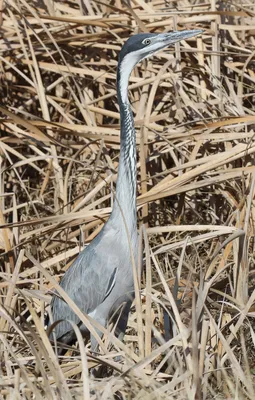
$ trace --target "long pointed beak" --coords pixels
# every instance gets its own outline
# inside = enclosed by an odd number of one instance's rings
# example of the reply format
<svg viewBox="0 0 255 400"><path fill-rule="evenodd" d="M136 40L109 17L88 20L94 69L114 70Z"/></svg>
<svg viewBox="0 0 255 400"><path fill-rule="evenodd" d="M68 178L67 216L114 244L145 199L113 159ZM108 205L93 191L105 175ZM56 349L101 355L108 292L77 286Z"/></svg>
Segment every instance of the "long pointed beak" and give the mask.
<svg viewBox="0 0 255 400"><path fill-rule="evenodd" d="M182 40L183 40L199 35L205 31L202 30L186 30L182 31L174 31L170 33L162 34L162 38L166 46L168 44L173 44Z"/></svg>

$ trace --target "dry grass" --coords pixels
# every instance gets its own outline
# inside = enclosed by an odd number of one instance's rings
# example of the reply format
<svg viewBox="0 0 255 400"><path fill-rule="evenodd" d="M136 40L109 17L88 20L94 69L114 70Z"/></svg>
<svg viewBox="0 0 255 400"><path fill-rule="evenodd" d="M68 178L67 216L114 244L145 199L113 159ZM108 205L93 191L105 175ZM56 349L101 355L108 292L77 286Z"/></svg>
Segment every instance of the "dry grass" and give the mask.
<svg viewBox="0 0 255 400"><path fill-rule="evenodd" d="M255 371L254 196L255 174L254 159L255 89L255 5L253 0L245 2L212 2L143 0L116 1L0 0L1 120L1 171L0 246L1 250L0 289L0 399L209 399L255 399L254 377ZM96 235L109 215L118 166L119 144L119 120L115 76L118 52L124 40L137 30L156 32L192 28L206 29L202 36L176 45L175 49L166 50L136 68L130 79L130 97L137 127L138 173L138 204L145 265L141 287L141 301L132 310L124 343L118 340L106 329L100 355L93 358L77 330L78 347L57 358L44 330L44 313L53 289L82 247ZM99 363L106 366L104 378L91 378L89 369Z"/></svg>

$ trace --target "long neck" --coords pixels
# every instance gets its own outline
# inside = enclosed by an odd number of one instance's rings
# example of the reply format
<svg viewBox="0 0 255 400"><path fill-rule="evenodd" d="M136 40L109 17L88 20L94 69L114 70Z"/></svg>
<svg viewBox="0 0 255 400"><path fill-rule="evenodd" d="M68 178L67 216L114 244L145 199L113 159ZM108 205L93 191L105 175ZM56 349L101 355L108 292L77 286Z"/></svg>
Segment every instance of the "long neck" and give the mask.
<svg viewBox="0 0 255 400"><path fill-rule="evenodd" d="M112 218L120 222L124 219L129 232L131 233L137 230L136 194L137 171L136 166L136 131L135 133L133 114L128 99L128 83L129 75L123 74L122 77L120 67L118 67L117 80L117 85L118 99L120 110L120 124L121 128L120 145L120 156L117 181L116 190L116 197L113 205Z"/></svg>

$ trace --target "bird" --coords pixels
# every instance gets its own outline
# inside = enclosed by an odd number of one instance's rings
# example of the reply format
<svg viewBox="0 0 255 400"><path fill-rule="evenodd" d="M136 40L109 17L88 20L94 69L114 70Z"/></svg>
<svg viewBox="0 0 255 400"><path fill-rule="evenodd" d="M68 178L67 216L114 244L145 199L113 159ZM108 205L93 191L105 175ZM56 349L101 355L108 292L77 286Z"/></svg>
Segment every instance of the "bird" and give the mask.
<svg viewBox="0 0 255 400"><path fill-rule="evenodd" d="M105 327L114 315L119 312L115 334L124 335L126 329L129 312L134 298L134 283L132 261L137 267L138 259L138 240L136 198L137 178L136 155L136 134L133 115L128 96L128 85L130 75L137 63L159 51L178 42L201 34L203 30L185 30L165 33L142 33L131 36L124 44L119 54L117 70L117 96L120 114L120 152L116 191L114 198L112 210L108 220L99 233L79 255L62 277L60 285L82 312L86 314ZM75 339L75 334L72 325L67 321L70 320L79 326L82 334L87 335L89 331L76 314L60 296L54 294L50 305L52 317L49 325L61 320L59 324L54 324L54 329L50 336L51 340L55 332L57 341L67 344L72 343ZM96 352L98 348L98 343L95 337L91 334L91 351ZM102 332L96 328L97 335L102 338Z"/></svg>

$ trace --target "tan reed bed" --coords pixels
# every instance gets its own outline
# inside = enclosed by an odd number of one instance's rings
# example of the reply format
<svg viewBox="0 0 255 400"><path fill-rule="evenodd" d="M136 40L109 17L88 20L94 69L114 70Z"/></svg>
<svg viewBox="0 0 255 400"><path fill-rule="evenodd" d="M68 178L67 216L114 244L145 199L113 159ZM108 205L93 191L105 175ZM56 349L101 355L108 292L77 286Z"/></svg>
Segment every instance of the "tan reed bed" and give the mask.
<svg viewBox="0 0 255 400"><path fill-rule="evenodd" d="M217 2L151 0L113 1L10 0L0 1L1 121L0 158L1 166L0 249L1 253L0 286L0 399L204 399L254 399L255 351L254 219L255 151L254 129L255 123L255 5L254 0ZM119 151L119 120L115 77L118 53L125 39L136 32L159 32L196 28L204 29L203 35L177 45L138 65L130 78L130 98L136 122L138 159L138 208L144 265L140 302L132 308L124 343L115 338L110 326L105 332L100 354L92 357L77 328L77 345L61 357L57 357L44 329L44 315L53 290L82 247L98 233L109 215L116 179ZM90 369L99 364L105 366L103 376L98 379L90 377ZM60 288L60 292L85 322L86 318Z"/></svg>

